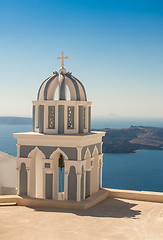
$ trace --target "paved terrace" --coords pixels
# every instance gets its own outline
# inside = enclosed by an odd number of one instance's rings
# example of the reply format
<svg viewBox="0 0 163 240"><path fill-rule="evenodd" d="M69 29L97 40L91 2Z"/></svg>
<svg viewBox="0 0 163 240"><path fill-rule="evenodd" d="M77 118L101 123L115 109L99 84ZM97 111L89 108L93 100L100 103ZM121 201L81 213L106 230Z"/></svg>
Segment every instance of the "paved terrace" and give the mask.
<svg viewBox="0 0 163 240"><path fill-rule="evenodd" d="M35 208L31 208L23 206L0 206L0 240L15 240L50 239L69 239L73 240L83 239L96 240L103 239L130 240L134 239L149 240L159 240L163 239L163 203L141 201L117 198L106 198L106 199L94 206L86 210L80 209Z"/></svg>

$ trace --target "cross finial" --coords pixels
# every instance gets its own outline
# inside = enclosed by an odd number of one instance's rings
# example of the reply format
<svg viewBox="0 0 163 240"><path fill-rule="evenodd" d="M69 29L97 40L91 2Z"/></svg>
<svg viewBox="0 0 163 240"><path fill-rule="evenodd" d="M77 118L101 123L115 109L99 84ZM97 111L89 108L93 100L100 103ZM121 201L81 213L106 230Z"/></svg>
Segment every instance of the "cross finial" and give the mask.
<svg viewBox="0 0 163 240"><path fill-rule="evenodd" d="M64 59L68 59L67 55L65 58L64 56L64 52L63 52L61 53L62 57L59 57L56 59L60 60L61 59L62 60L62 64L61 65L63 69L64 67Z"/></svg>

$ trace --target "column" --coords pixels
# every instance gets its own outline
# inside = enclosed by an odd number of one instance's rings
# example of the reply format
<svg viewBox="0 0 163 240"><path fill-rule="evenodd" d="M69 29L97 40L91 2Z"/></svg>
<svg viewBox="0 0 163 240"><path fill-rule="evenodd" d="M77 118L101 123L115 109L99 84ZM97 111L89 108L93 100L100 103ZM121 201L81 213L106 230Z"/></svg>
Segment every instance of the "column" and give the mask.
<svg viewBox="0 0 163 240"><path fill-rule="evenodd" d="M101 166L100 167L100 163L101 161L100 156L98 156L98 160L97 171L97 187L96 185L97 189L98 192L99 188L99 180L100 182L99 177L99 170ZM101 172L100 173L101 175Z"/></svg>
<svg viewBox="0 0 163 240"><path fill-rule="evenodd" d="M59 105L58 108L58 134L64 134L64 120L65 122L64 117L64 105Z"/></svg>
<svg viewBox="0 0 163 240"><path fill-rule="evenodd" d="M27 172L27 195L30 196L30 168L26 168Z"/></svg>
<svg viewBox="0 0 163 240"><path fill-rule="evenodd" d="M86 171L84 169L84 188L83 199L85 199L86 187Z"/></svg>
<svg viewBox="0 0 163 240"><path fill-rule="evenodd" d="M83 111L83 106L79 106L79 133L83 133L84 131L84 124Z"/></svg>
<svg viewBox="0 0 163 240"><path fill-rule="evenodd" d="M20 183L20 167L18 167L16 168L17 172L17 195L19 195Z"/></svg>
<svg viewBox="0 0 163 240"><path fill-rule="evenodd" d="M86 194L86 197L90 196L91 188L91 159L89 156L86 161L86 192L85 190Z"/></svg>
<svg viewBox="0 0 163 240"><path fill-rule="evenodd" d="M46 198L45 193L46 188L45 185L45 179L46 175L45 177L45 172L43 168L43 198L45 199ZM53 190L53 192L54 192L54 191ZM58 198L57 199L58 201Z"/></svg>
<svg viewBox="0 0 163 240"><path fill-rule="evenodd" d="M81 161L82 159L81 153L82 151L82 147L77 147L77 161Z"/></svg>
<svg viewBox="0 0 163 240"><path fill-rule="evenodd" d="M66 201L68 198L68 179L69 171L65 171L64 182L64 197Z"/></svg>
<svg viewBox="0 0 163 240"><path fill-rule="evenodd" d="M101 157L100 166L100 188L102 188L102 173L103 161L103 157ZM103 156L103 155L102 154L102 156Z"/></svg>
<svg viewBox="0 0 163 240"><path fill-rule="evenodd" d="M17 157L20 157L20 147L21 145L20 144L16 144L17 150Z"/></svg>
<svg viewBox="0 0 163 240"><path fill-rule="evenodd" d="M101 152L100 152L102 155L102 148L103 142L101 142L101 147L100 145L101 149Z"/></svg>
<svg viewBox="0 0 163 240"><path fill-rule="evenodd" d="M77 201L79 201L81 200L81 178L82 172L77 172L77 199L76 197Z"/></svg>

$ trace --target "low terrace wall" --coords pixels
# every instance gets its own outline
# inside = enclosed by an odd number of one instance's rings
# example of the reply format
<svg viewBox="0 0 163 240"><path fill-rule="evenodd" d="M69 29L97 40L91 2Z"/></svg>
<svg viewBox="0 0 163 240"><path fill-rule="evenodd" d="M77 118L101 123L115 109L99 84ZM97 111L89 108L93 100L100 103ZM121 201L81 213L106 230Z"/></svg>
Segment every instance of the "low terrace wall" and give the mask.
<svg viewBox="0 0 163 240"><path fill-rule="evenodd" d="M106 189L108 192L108 197L114 198L118 198L127 199L136 200L152 202L158 202L162 203L163 201L163 194L162 192L158 192L142 191L125 190L114 189L106 188L103 189Z"/></svg>
<svg viewBox="0 0 163 240"><path fill-rule="evenodd" d="M70 200L63 201L59 200L54 200L44 199L32 198L27 196L9 195L1 195L0 198L0 207L1 205L10 204L16 204L22 206L26 206L36 208L38 207L43 208L59 208L80 209L87 209L93 206L109 197L110 198L114 198L127 199L143 201L152 202L158 202L163 203L163 193L157 192L134 191L103 188L86 199L79 202L74 201Z"/></svg>

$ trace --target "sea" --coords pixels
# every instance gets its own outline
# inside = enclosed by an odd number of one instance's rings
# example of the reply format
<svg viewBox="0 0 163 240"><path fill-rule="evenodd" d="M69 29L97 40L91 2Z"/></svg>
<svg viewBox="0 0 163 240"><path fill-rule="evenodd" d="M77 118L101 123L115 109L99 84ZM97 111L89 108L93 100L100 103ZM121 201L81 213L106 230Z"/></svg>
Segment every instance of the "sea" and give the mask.
<svg viewBox="0 0 163 240"><path fill-rule="evenodd" d="M103 161L103 187L117 189L135 190L142 191L150 191L163 192L163 151L153 150L139 150L135 153L125 154L104 154ZM17 140L13 138L13 133L26 132L32 131L32 125L26 125L0 125L0 151L16 156L17 152L16 146ZM162 119L145 121L138 120L117 121L119 120L101 120L101 121L97 119L92 121L92 128L106 128L104 127L113 128L123 128L130 127L130 125L159 127L163 127L163 121Z"/></svg>

